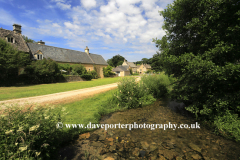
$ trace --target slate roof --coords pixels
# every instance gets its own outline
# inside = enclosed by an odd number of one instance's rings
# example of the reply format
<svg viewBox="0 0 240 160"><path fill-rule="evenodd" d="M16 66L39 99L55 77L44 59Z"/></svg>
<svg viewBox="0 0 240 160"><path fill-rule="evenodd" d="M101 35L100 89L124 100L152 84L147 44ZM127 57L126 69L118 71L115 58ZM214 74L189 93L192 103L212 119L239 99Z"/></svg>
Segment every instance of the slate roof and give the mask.
<svg viewBox="0 0 240 160"><path fill-rule="evenodd" d="M91 58L95 63L95 64L108 65L108 64L101 55L100 55L89 53L89 55Z"/></svg>
<svg viewBox="0 0 240 160"><path fill-rule="evenodd" d="M0 38L1 38L7 41L6 38L7 37L11 37L15 39L15 43L9 43L13 46L19 50L25 52L29 52L29 49L26 43L25 44L25 40L23 39L21 34L18 34L14 33L14 31L4 29L0 28Z"/></svg>
<svg viewBox="0 0 240 160"><path fill-rule="evenodd" d="M128 65L132 68L136 68L137 66L132 62L126 62L127 64Z"/></svg>
<svg viewBox="0 0 240 160"><path fill-rule="evenodd" d="M136 68L137 66L132 62L127 62L128 66L129 64L131 68Z"/></svg>
<svg viewBox="0 0 240 160"><path fill-rule="evenodd" d="M120 71L128 71L128 66L124 66L120 65L121 66L118 66L112 70L113 72Z"/></svg>
<svg viewBox="0 0 240 160"><path fill-rule="evenodd" d="M39 50L43 53L43 57L45 58L49 58L53 60L58 62L77 63L96 64L108 65L101 55L93 54L90 53L88 56L88 54L84 52L67 49L61 48L45 45L38 44L34 43L27 43L28 46L32 54L31 58L35 59L33 55L35 53Z"/></svg>

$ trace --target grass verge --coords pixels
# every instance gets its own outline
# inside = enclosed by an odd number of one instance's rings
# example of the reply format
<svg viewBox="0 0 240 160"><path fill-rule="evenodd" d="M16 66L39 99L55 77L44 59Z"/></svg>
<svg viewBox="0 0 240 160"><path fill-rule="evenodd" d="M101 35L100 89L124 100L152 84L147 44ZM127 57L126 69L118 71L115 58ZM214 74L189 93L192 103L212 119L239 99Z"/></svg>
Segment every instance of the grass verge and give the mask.
<svg viewBox="0 0 240 160"><path fill-rule="evenodd" d="M113 78L108 78L100 79L89 81L69 82L63 83L43 84L37 85L33 85L21 87L0 87L0 101L4 100L20 98L28 97L37 96L43 95L56 93L61 92L74 90L92 87L109 84L118 82L120 78L121 77L115 77Z"/></svg>

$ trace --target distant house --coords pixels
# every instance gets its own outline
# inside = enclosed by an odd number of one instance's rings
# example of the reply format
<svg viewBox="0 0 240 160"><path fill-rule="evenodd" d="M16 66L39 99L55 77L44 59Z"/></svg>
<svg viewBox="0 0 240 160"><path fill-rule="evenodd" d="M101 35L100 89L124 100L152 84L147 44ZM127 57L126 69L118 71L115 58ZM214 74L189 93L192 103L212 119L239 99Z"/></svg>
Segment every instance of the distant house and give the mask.
<svg viewBox="0 0 240 160"><path fill-rule="evenodd" d="M130 68L132 68L126 65L125 66L121 65L119 66L118 66L112 70L112 71L118 75L119 77L123 77L129 75L130 75Z"/></svg>
<svg viewBox="0 0 240 160"><path fill-rule="evenodd" d="M124 60L123 64L121 65L124 66L130 66L132 70L133 73L137 73L137 66L132 62L128 62Z"/></svg>
<svg viewBox="0 0 240 160"><path fill-rule="evenodd" d="M36 43L26 43L23 38L21 34L21 25L15 24L13 26L13 31L7 30L1 28L0 31L0 38L2 38L13 45L13 46L19 50L24 52L29 53L31 59L34 60L41 60L44 58L49 58L59 63L80 64L84 65L87 70L90 71L94 70L96 67L98 76L102 78L104 77L103 72L103 67L107 67L108 65L107 63L101 55L89 53L89 51L88 47L85 48L85 52L78 51L67 49L61 48L45 45L46 44L42 40Z"/></svg>
<svg viewBox="0 0 240 160"><path fill-rule="evenodd" d="M151 70L151 66L148 64L140 64L142 65L137 66L137 72L140 74L142 74L149 70Z"/></svg>

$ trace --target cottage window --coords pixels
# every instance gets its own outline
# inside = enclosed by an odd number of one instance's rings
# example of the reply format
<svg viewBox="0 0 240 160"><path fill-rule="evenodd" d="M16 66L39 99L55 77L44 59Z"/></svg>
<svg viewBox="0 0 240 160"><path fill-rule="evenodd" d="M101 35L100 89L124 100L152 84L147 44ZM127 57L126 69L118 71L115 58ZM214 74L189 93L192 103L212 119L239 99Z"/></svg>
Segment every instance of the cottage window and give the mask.
<svg viewBox="0 0 240 160"><path fill-rule="evenodd" d="M8 42L13 43L13 38L9 37L8 38Z"/></svg>
<svg viewBox="0 0 240 160"><path fill-rule="evenodd" d="M37 57L38 60L42 60L43 59L43 55L42 54L38 54Z"/></svg>

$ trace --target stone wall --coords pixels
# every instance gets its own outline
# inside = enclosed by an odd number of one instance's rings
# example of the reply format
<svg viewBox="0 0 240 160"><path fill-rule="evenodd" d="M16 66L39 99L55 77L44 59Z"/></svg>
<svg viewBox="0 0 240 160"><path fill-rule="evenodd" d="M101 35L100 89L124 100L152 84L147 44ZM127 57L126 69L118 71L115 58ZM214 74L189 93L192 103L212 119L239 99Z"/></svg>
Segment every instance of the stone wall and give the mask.
<svg viewBox="0 0 240 160"><path fill-rule="evenodd" d="M66 76L68 77L63 77L65 78L59 81L61 82L65 82L78 81L87 81L85 79L80 77L81 76Z"/></svg>

